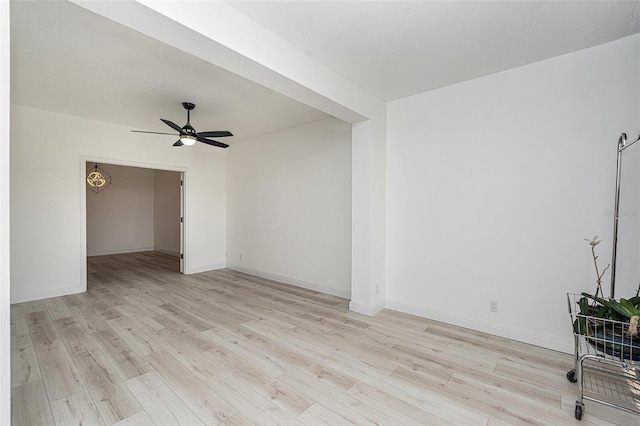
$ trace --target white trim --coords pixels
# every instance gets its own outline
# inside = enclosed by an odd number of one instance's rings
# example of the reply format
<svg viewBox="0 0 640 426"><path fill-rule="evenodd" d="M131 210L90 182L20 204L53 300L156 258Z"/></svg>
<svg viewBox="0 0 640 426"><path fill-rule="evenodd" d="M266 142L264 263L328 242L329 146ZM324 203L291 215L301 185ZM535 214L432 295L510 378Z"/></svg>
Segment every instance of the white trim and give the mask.
<svg viewBox="0 0 640 426"><path fill-rule="evenodd" d="M225 263L219 263L217 264L200 266L196 267L191 267L186 270L185 274L190 275L190 274L194 274L211 271L220 269L224 269L226 267Z"/></svg>
<svg viewBox="0 0 640 426"><path fill-rule="evenodd" d="M11 304L27 302L55 297L63 296L80 293L87 290L81 286L74 286L72 287L57 288L53 289L44 291L38 291L30 293L20 294L11 294Z"/></svg>
<svg viewBox="0 0 640 426"><path fill-rule="evenodd" d="M386 308L397 311L425 318L498 336L521 342L530 344L570 354L574 353L574 343L573 339L566 340L555 336L533 332L529 330L516 327L507 326L503 324L463 315L424 308L402 302L386 300Z"/></svg>
<svg viewBox="0 0 640 426"><path fill-rule="evenodd" d="M92 257L108 255L121 254L154 251L154 247L144 247L140 248L118 249L100 250L87 254L87 257ZM156 250L157 252L161 250Z"/></svg>
<svg viewBox="0 0 640 426"><path fill-rule="evenodd" d="M347 299L350 299L350 290L344 290L296 279L259 270L227 262L226 267L234 270L259 277L276 281L286 284L306 289Z"/></svg>
<svg viewBox="0 0 640 426"><path fill-rule="evenodd" d="M101 157L85 155L80 155L82 163L93 162L124 166L150 169L167 171L186 172L189 168L157 163L152 163L133 161L121 159L117 159L106 157ZM87 170L83 169L83 178L85 177L86 171ZM83 189L85 188L83 179Z"/></svg>
<svg viewBox="0 0 640 426"><path fill-rule="evenodd" d="M349 310L358 313L369 316L374 316L385 308L385 303L383 302L373 306L369 306L358 302L350 301L349 306Z"/></svg>

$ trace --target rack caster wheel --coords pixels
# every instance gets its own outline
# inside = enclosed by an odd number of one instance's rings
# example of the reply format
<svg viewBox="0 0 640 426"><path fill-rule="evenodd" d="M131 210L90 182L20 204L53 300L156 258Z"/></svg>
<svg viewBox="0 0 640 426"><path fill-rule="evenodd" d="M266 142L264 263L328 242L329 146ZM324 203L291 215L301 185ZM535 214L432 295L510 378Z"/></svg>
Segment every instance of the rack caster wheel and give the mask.
<svg viewBox="0 0 640 426"><path fill-rule="evenodd" d="M583 404L577 402L575 408L575 417L577 420L581 420L583 416L584 407Z"/></svg>
<svg viewBox="0 0 640 426"><path fill-rule="evenodd" d="M566 376L569 382L574 383L578 382L577 381L576 377L576 373L575 369L573 369L569 371Z"/></svg>

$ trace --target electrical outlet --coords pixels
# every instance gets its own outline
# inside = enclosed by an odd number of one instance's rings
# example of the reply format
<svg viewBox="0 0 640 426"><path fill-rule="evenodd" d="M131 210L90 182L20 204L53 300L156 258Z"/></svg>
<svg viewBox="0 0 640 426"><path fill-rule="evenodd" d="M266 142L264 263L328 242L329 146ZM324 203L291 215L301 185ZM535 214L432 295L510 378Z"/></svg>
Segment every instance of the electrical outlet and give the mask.
<svg viewBox="0 0 640 426"><path fill-rule="evenodd" d="M498 301L492 300L490 300L490 312L498 312Z"/></svg>

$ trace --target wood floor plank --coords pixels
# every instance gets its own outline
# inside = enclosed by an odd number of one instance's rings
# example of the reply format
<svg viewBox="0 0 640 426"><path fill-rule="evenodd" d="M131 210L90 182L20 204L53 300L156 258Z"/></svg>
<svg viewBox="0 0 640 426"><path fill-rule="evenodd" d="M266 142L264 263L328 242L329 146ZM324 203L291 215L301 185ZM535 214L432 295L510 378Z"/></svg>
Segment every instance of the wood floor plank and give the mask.
<svg viewBox="0 0 640 426"><path fill-rule="evenodd" d="M386 309L371 318L349 311L347 300L226 269L184 276L178 272L179 259L162 253L146 252L88 258L88 292L11 306L12 419L14 424L142 425L181 423L216 425L297 424L459 425L577 424L573 413L578 389L564 375L574 364L569 355ZM583 426L638 426L638 416L587 401L582 422Z"/></svg>
<svg viewBox="0 0 640 426"><path fill-rule="evenodd" d="M288 369L283 363L256 350L255 345L243 339L238 335L228 330L221 327L216 327L202 333L202 335L207 337L212 340L215 344L221 346L243 358L250 363L258 366L261 370L265 371L273 377L277 377Z"/></svg>
<svg viewBox="0 0 640 426"><path fill-rule="evenodd" d="M255 426L256 423L249 419L241 413L237 413L232 417L231 418L226 420L222 423L220 424L227 426Z"/></svg>
<svg viewBox="0 0 640 426"><path fill-rule="evenodd" d="M343 392L336 389L331 386L316 380L313 377L295 368L280 376L278 379L306 397L310 401L316 401L335 414L353 424L364 425L394 425L399 423L382 412L375 409L378 404L373 406L369 406Z"/></svg>
<svg viewBox="0 0 640 426"><path fill-rule="evenodd" d="M65 303L63 299L58 297L59 298L54 298L46 299L42 301L51 318L54 320L56 320L72 316L73 315Z"/></svg>
<svg viewBox="0 0 640 426"><path fill-rule="evenodd" d="M106 357L97 351L91 351L73 359L78 365L83 379L97 407L100 414L107 424L112 424L125 419L143 410L138 402L115 371L109 368L111 366L104 361Z"/></svg>
<svg viewBox="0 0 640 426"><path fill-rule="evenodd" d="M121 317L116 319L107 320L107 322L113 330L138 356L144 356L163 349L152 339L152 338L139 329L136 325L126 318Z"/></svg>
<svg viewBox="0 0 640 426"><path fill-rule="evenodd" d="M115 307L116 310L140 327L144 331L149 334L149 330L159 330L164 327L153 320L153 317L166 314L166 311L154 305L148 304L144 304L144 302L127 302ZM143 323L145 327L141 327L140 323Z"/></svg>
<svg viewBox="0 0 640 426"><path fill-rule="evenodd" d="M205 331L212 328L212 324L188 311L189 310L179 306L174 303L167 303L159 306L161 308L171 315L171 317L176 318L183 322L185 326L191 328L196 332L200 332Z"/></svg>
<svg viewBox="0 0 640 426"><path fill-rule="evenodd" d="M97 347L91 337L74 317L67 317L54 321L59 334L64 342L71 356L74 357L82 356L91 351L95 351Z"/></svg>
<svg viewBox="0 0 640 426"><path fill-rule="evenodd" d="M378 388L386 393L406 401L426 411L443 420L454 424L483 425L487 424L488 418L474 412L465 406L455 404L442 397L438 393L401 380L394 379L355 359L350 358L342 354L337 353L325 361L327 365L354 377L359 381Z"/></svg>
<svg viewBox="0 0 640 426"><path fill-rule="evenodd" d="M310 359L320 361L330 356L333 352L330 348L322 346L318 344L313 344L305 340L297 338L291 328L283 328L269 321L251 320L240 325L245 328L261 335L281 345L292 349L299 353L303 354Z"/></svg>
<svg viewBox="0 0 640 426"><path fill-rule="evenodd" d="M187 327L181 320L170 315L154 316L155 321L163 326L163 329L154 331L152 335L159 344L166 348L169 345L176 348L191 348L197 351L201 352L209 350L213 348L214 344L208 339L195 330ZM162 342L166 343L163 346Z"/></svg>
<svg viewBox="0 0 640 426"><path fill-rule="evenodd" d="M56 328L48 314L45 310L41 310L26 314L26 318L32 339L33 345L45 346L49 344L60 337Z"/></svg>
<svg viewBox="0 0 640 426"><path fill-rule="evenodd" d="M13 425L48 426L54 424L54 421L44 385L42 380L36 380L12 388L11 413L11 421Z"/></svg>
<svg viewBox="0 0 640 426"><path fill-rule="evenodd" d="M23 307L21 306L11 307L11 317L10 321L11 331L11 387L18 386L33 381L41 380L41 374L34 348L32 342Z"/></svg>
<svg viewBox="0 0 640 426"><path fill-rule="evenodd" d="M43 300L39 300L35 301L25 302L21 304L25 312L25 314L29 314L34 312L47 310L46 309L42 301Z"/></svg>
<svg viewBox="0 0 640 426"><path fill-rule="evenodd" d="M61 339L55 339L45 346L39 344L35 345L35 349L43 379L46 387L49 398L54 401L84 391L84 386L78 372Z"/></svg>
<svg viewBox="0 0 640 426"><path fill-rule="evenodd" d="M220 423L233 416L238 411L233 406L220 395L208 387L166 352L155 352L143 358L158 372L162 379L198 417L202 421L208 425L215 425Z"/></svg>
<svg viewBox="0 0 640 426"><path fill-rule="evenodd" d="M158 426L152 420L149 415L146 411L142 411L133 415L114 424L113 426Z"/></svg>
<svg viewBox="0 0 640 426"><path fill-rule="evenodd" d="M492 415L499 420L512 424L523 423L543 425L560 423L567 418L561 412L552 410L546 411L543 405L534 400L504 390L500 388L466 376L462 373L455 373L445 387L450 395L462 395L462 390L483 396L476 401L466 401L475 411L487 413L487 417ZM556 407L560 407L561 402L558 398ZM441 386L441 392L445 392Z"/></svg>
<svg viewBox="0 0 640 426"><path fill-rule="evenodd" d="M104 421L100 415L97 408L88 392L84 391L51 403L51 407L56 425L61 426L104 425Z"/></svg>
<svg viewBox="0 0 640 426"><path fill-rule="evenodd" d="M239 412L248 417L256 424L283 425L296 425L298 422L295 417L278 406L271 400L266 398L250 386L241 381L239 381L230 374L225 372L217 376L215 380L208 383L209 387L225 397ZM303 410L307 408L311 403L307 402Z"/></svg>
<svg viewBox="0 0 640 426"><path fill-rule="evenodd" d="M356 382L346 393L355 399L371 406L377 407L382 410L394 419L404 425L452 425L453 423L448 422L441 418L434 415L427 411L407 402L403 399L392 395L376 387L360 382Z"/></svg>
<svg viewBox="0 0 640 426"><path fill-rule="evenodd" d="M308 401L301 395L286 385L274 378L269 374L254 366L234 353L227 351L223 348L218 347L209 351L202 353L201 355L215 361L217 365L223 366L225 370L232 374L236 379L244 382L265 398L292 415L296 415L308 407ZM214 375L205 375L198 371L194 372L203 381L208 384L218 379L218 374Z"/></svg>
<svg viewBox="0 0 640 426"><path fill-rule="evenodd" d="M339 426L350 426L354 424L352 423L318 403L315 403L308 409L298 417L298 420L305 424L314 425Z"/></svg>
<svg viewBox="0 0 640 426"><path fill-rule="evenodd" d="M26 315L39 366L49 399L53 401L61 399L83 391L84 386L76 368L58 332L46 311L37 311Z"/></svg>
<svg viewBox="0 0 640 426"><path fill-rule="evenodd" d="M90 335L102 353L122 379L125 381L151 371L150 367L138 357L124 341L112 330L105 330Z"/></svg>
<svg viewBox="0 0 640 426"><path fill-rule="evenodd" d="M159 425L204 425L204 424L164 382L157 376L155 372L150 372L131 379L126 382L128 387L150 416L152 421Z"/></svg>
<svg viewBox="0 0 640 426"><path fill-rule="evenodd" d="M74 315L75 319L90 333L111 329L110 327L102 317L95 311L92 308L85 300L80 297L77 298L81 304L77 306L72 306L68 308Z"/></svg>

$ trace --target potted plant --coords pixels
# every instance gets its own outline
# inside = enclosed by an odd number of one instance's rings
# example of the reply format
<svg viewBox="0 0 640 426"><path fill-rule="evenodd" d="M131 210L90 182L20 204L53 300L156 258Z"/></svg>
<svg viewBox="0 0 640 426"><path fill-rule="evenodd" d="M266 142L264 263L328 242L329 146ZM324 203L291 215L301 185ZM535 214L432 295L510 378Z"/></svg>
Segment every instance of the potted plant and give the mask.
<svg viewBox="0 0 640 426"><path fill-rule="evenodd" d="M640 337L638 327L638 322L640 318L640 285L635 296L628 299L623 298L617 299L605 298L601 286L601 280L609 265L600 273L595 248L601 242L597 236L590 240L584 239L590 244L595 268L597 285L595 294L582 293L578 302L579 308L579 314L574 322L573 326L576 333L586 336L588 341L597 349L614 356L626 359L640 360Z"/></svg>

